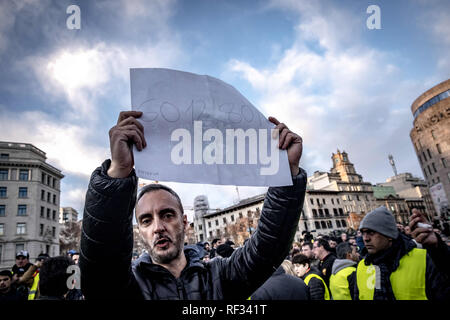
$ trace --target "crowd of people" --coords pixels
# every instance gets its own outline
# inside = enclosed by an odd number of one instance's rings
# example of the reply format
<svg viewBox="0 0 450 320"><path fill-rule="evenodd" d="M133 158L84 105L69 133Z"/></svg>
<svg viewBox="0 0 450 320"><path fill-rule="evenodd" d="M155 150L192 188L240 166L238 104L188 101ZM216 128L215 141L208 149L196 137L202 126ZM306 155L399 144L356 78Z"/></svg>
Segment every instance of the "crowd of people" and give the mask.
<svg viewBox="0 0 450 320"><path fill-rule="evenodd" d="M16 261L12 268L0 271L0 301L50 300L84 300L81 290L75 287L76 280L72 281L68 285L68 280L72 273L70 271L68 266L78 265L79 253L74 250L69 250L66 255L61 256L51 257L45 253L39 254L34 264L30 262L30 258L29 253L25 250L21 250L16 255Z"/></svg>
<svg viewBox="0 0 450 320"><path fill-rule="evenodd" d="M450 300L450 249L422 214L413 208L407 228L399 230L393 214L383 206L365 215L355 236L343 234L338 238L305 234L302 243L293 243L306 193L307 174L299 165L303 147L302 138L272 116L268 118L279 132L279 149L286 150L293 185L268 188L256 231L238 248L231 240L215 239L210 243L187 245L183 242L188 224L180 198L176 192L167 186L158 183L146 185L137 193L137 177L134 169L133 144L140 153L147 145L142 124L137 119L144 113L137 111L125 111L120 113L117 123L109 132L111 153L111 159L107 159L92 173L86 196L79 255L71 252L71 257L42 257L42 262L36 261L33 273L27 252L18 253L15 267L0 275L0 295L12 301L16 297L40 299L73 299L218 300L385 300ZM133 214L137 222L140 236L147 249L139 256L133 256ZM81 292L69 278L68 267L75 264L74 259L79 262ZM114 268L105 268L105 261L114 261ZM24 275L26 270L33 274L27 281Z"/></svg>
<svg viewBox="0 0 450 320"><path fill-rule="evenodd" d="M304 232L302 241L292 243L292 248L286 258L267 281L248 298L254 300L370 300L425 299L443 300L449 298L450 245L446 231L435 228L431 230L419 230L415 224L420 221L426 222L426 219L415 210L411 218L412 223L405 226L396 222L392 213L384 207L379 207L367 215L356 232L352 230L342 231L337 237L335 232L326 235L320 234L314 238L310 232ZM237 248L232 240L215 238L210 242L200 242L193 246L202 260L206 262L217 257L229 258ZM430 238L426 242L423 232ZM380 276L372 277L378 271Z"/></svg>

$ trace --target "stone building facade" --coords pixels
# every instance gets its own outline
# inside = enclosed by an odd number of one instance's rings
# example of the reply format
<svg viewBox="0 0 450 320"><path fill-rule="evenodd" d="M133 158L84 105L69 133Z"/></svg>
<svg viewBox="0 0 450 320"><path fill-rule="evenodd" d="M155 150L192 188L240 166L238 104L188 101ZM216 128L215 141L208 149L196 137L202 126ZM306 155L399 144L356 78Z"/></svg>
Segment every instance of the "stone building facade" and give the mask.
<svg viewBox="0 0 450 320"><path fill-rule="evenodd" d="M60 255L59 240L59 216L60 194L60 181L64 177L60 170L46 163L46 153L31 144L24 143L0 142L0 268L10 268L15 262L16 251L28 250L31 262L41 253L47 253L51 256Z"/></svg>
<svg viewBox="0 0 450 320"><path fill-rule="evenodd" d="M450 187L450 79L433 87L422 94L414 101L411 107L412 113L414 117L413 124L413 129L411 129L410 136L424 176L430 190L435 206L437 214L441 216L448 217L449 213Z"/></svg>

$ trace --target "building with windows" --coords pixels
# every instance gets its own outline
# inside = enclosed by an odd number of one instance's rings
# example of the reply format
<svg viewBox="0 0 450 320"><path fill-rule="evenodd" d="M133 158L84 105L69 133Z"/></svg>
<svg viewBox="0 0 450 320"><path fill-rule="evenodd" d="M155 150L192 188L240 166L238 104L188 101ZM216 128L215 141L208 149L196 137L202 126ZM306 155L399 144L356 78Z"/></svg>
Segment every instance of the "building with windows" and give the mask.
<svg viewBox="0 0 450 320"><path fill-rule="evenodd" d="M78 220L78 213L74 208L70 207L61 207L59 210L59 223L64 224L62 223L71 222L77 222Z"/></svg>
<svg viewBox="0 0 450 320"><path fill-rule="evenodd" d="M429 188L435 207L436 213L442 217L448 217L449 213L450 185L450 79L433 87L422 94L414 101L411 107L414 118L410 136L424 176Z"/></svg>
<svg viewBox="0 0 450 320"><path fill-rule="evenodd" d="M41 253L47 253L51 256L59 255L59 217L60 181L64 177L60 170L46 163L46 153L31 144L24 143L0 142L0 268L10 268L15 262L16 251L28 250L32 262Z"/></svg>

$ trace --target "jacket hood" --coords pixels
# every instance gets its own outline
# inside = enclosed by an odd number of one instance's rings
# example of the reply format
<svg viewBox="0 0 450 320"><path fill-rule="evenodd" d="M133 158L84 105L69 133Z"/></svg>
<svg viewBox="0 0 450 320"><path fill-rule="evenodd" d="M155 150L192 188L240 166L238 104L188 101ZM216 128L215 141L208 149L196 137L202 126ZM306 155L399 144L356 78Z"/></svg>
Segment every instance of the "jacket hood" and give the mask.
<svg viewBox="0 0 450 320"><path fill-rule="evenodd" d="M347 267L355 266L357 264L355 261L347 259L336 259L333 264L332 269L332 274L335 274L341 270Z"/></svg>

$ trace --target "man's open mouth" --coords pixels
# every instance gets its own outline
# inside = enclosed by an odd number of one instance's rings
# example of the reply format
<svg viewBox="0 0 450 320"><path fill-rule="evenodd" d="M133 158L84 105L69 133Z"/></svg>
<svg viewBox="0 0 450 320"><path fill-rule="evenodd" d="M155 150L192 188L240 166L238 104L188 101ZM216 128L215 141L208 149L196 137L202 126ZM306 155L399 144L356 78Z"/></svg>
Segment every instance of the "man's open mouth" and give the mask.
<svg viewBox="0 0 450 320"><path fill-rule="evenodd" d="M163 248L169 245L170 241L171 243L170 239L166 238L162 238L160 239L155 242L155 246L159 248Z"/></svg>

